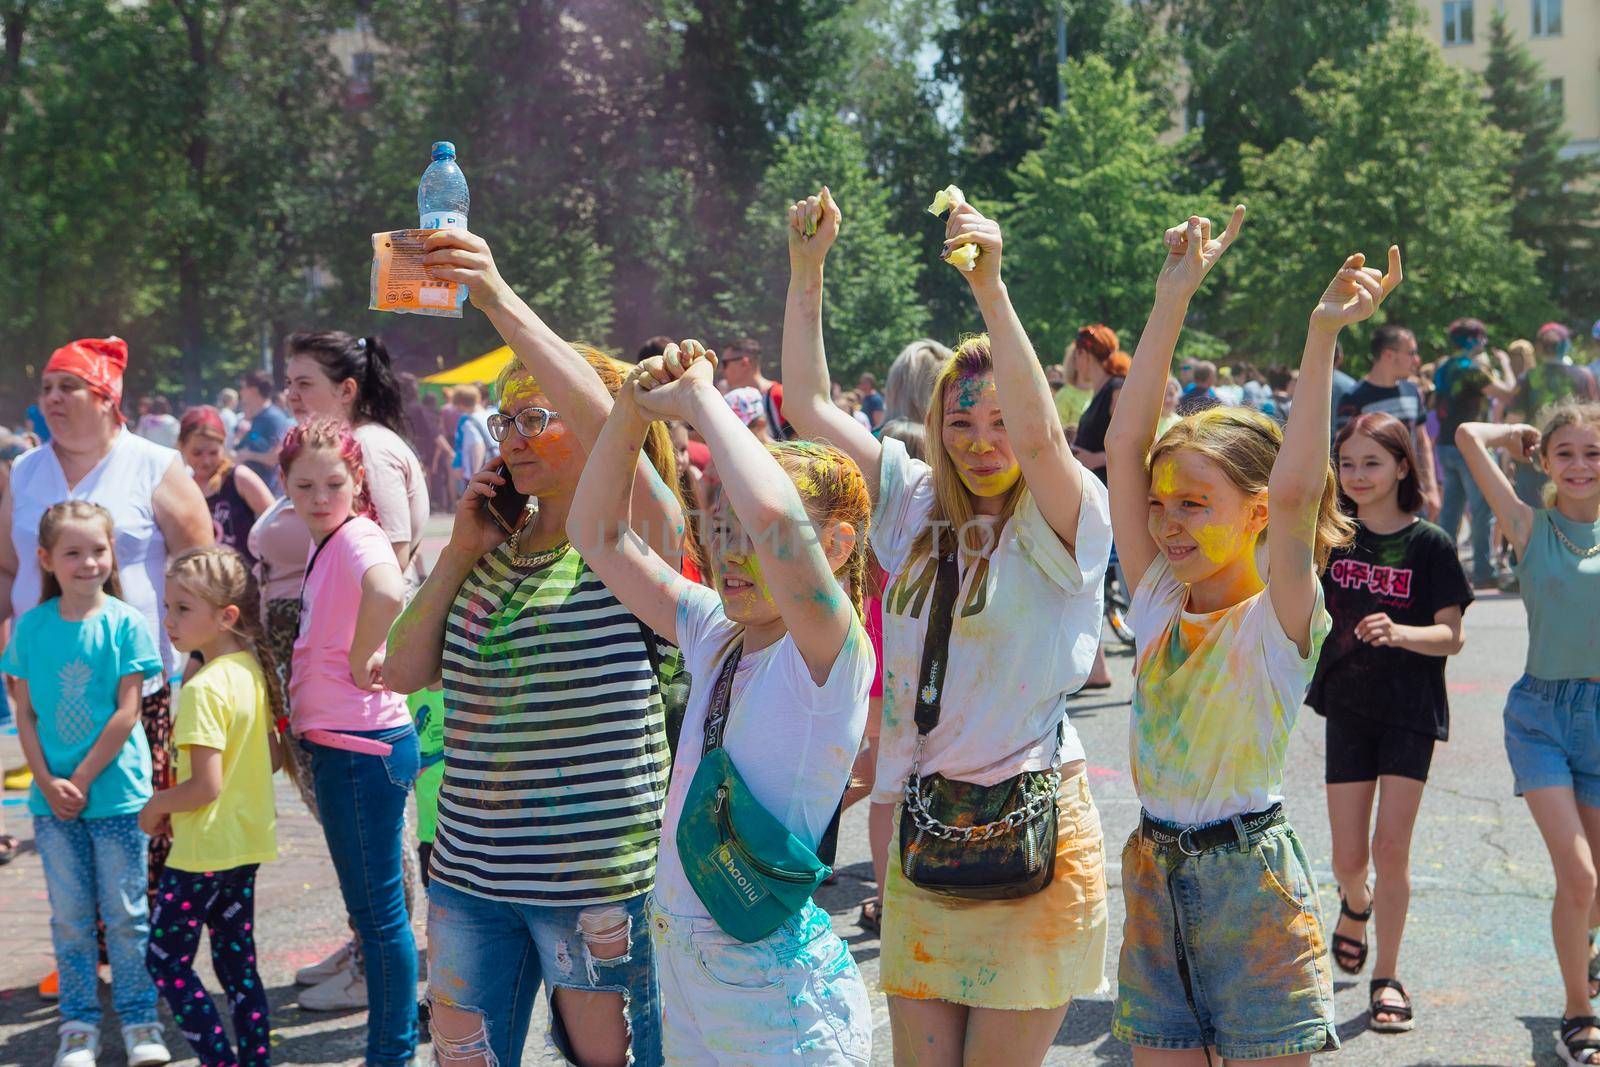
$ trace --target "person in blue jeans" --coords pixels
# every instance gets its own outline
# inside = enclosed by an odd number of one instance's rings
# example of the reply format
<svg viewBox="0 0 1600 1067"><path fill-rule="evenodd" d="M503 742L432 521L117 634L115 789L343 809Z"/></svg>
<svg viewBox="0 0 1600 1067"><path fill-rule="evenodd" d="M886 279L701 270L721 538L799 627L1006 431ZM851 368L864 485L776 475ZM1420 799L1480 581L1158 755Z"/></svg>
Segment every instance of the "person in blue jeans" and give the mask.
<svg viewBox="0 0 1600 1067"><path fill-rule="evenodd" d="M54 1067L93 1067L100 1048L96 918L104 921L106 950L112 967L112 994L130 1066L143 1067L170 1062L157 1013L157 991L143 964L150 930L146 890L148 838L138 825L138 814L152 794L150 749L139 724L142 682L163 669L155 638L143 614L120 599L112 517L102 506L69 500L46 510L39 527L43 601L18 619L15 635L0 664L0 671L16 679L18 737L35 779L28 798L51 905L51 933L60 979L60 1041Z"/></svg>
<svg viewBox="0 0 1600 1067"><path fill-rule="evenodd" d="M418 743L405 697L389 687L385 672L387 631L403 605L404 581L389 537L374 520L364 479L361 448L347 424L317 416L287 433L281 451L282 478L297 514L303 516L314 543L301 588L300 632L293 647L290 698L292 733L309 757L314 794L342 895L358 935L368 1011L367 1063L373 1067L409 1067L417 1041L416 947L404 899L403 836L405 805L419 769Z"/></svg>
<svg viewBox="0 0 1600 1067"><path fill-rule="evenodd" d="M1437 437L1438 477L1443 492L1439 524L1452 539L1458 537L1464 509L1471 521L1472 581L1475 588L1494 584L1491 529L1494 516L1488 500L1473 477L1459 447L1454 443L1460 425L1485 421L1490 399L1511 400L1515 393L1515 383L1504 354L1499 355L1504 365L1498 374L1486 357L1487 329L1478 319L1457 319L1448 329L1448 339L1456 354L1442 363L1435 375L1434 402L1440 425Z"/></svg>

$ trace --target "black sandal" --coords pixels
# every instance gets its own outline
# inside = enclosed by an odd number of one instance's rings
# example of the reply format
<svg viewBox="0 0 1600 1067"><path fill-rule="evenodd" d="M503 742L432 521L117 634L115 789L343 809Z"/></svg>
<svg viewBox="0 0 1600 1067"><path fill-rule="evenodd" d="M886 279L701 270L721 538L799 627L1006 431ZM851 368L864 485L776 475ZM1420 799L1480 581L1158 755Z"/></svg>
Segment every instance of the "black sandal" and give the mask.
<svg viewBox="0 0 1600 1067"><path fill-rule="evenodd" d="M1364 935L1360 941L1335 932L1332 937L1334 961L1340 970L1348 974L1359 974L1363 969L1368 956L1369 947ZM1372 908L1369 890L1369 906L1364 912L1358 913L1350 909L1343 893L1340 893L1340 911L1342 916L1361 923L1367 923L1372 917ZM1347 964L1348 958L1354 960L1354 966Z"/></svg>
<svg viewBox="0 0 1600 1067"><path fill-rule="evenodd" d="M0 867L10 863L16 856L19 846L19 841L15 836L8 834L0 834Z"/></svg>
<svg viewBox="0 0 1600 1067"><path fill-rule="evenodd" d="M857 926L867 932L874 934L881 934L881 923L882 901L878 897L861 902Z"/></svg>
<svg viewBox="0 0 1600 1067"><path fill-rule="evenodd" d="M1375 1032L1388 1033L1408 1032L1415 1026L1411 998L1398 980L1387 978L1372 979L1369 985L1369 1028ZM1378 993L1386 989L1396 991L1402 999L1402 1005L1378 1000ZM1381 1020L1377 1017L1381 1012L1390 1018Z"/></svg>
<svg viewBox="0 0 1600 1067"><path fill-rule="evenodd" d="M1589 950L1588 969L1589 993L1591 1001L1600 996L1600 950L1596 946L1597 931L1591 927L1588 937Z"/></svg>
<svg viewBox="0 0 1600 1067"><path fill-rule="evenodd" d="M1576 1016L1562 1018L1557 1048L1561 1063L1578 1067L1588 1067L1600 1062L1600 1055L1593 1055L1600 1051L1600 1037L1578 1038L1578 1034L1585 1029L1600 1028L1600 1019L1593 1016Z"/></svg>

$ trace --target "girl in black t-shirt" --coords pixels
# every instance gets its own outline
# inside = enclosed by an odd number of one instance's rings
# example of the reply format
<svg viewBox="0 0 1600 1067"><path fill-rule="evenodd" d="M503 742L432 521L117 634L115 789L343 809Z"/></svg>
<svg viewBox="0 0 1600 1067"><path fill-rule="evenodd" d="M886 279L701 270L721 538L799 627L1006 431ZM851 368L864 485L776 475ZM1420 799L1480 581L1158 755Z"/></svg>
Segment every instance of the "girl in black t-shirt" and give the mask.
<svg viewBox="0 0 1600 1067"><path fill-rule="evenodd" d="M1353 418L1339 433L1335 445L1342 503L1359 521L1354 544L1335 551L1321 580L1333 622L1306 699L1327 720L1326 775L1334 873L1340 887L1341 917L1332 939L1335 962L1345 973L1360 974L1369 954L1364 925L1375 913L1377 951L1370 988L1371 1029L1387 1032L1410 1030L1413 1024L1410 999L1396 977L1399 948L1408 910L1410 842L1435 743L1447 739L1448 711L1443 664L1462 647L1462 616L1473 595L1450 538L1438 527L1415 516L1422 504L1411 437L1404 424L1389 414L1371 413ZM1369 860L1377 875L1368 887Z"/></svg>

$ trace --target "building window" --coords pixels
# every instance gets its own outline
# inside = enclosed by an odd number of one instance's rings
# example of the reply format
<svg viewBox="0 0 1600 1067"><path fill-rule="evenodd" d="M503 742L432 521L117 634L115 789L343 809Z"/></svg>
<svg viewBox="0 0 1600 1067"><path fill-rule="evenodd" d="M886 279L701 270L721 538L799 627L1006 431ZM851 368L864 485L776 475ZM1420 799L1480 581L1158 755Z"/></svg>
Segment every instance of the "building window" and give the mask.
<svg viewBox="0 0 1600 1067"><path fill-rule="evenodd" d="M1545 91L1546 98L1553 101L1559 113L1564 117L1564 78L1551 78L1546 84Z"/></svg>
<svg viewBox="0 0 1600 1067"><path fill-rule="evenodd" d="M367 51L353 53L351 60L351 74L352 80L364 88L369 85L373 75L375 66L375 58L374 53Z"/></svg>
<svg viewBox="0 0 1600 1067"><path fill-rule="evenodd" d="M1532 37L1545 37L1560 36L1562 32L1562 0L1532 0Z"/></svg>
<svg viewBox="0 0 1600 1067"><path fill-rule="evenodd" d="M1205 113L1191 94L1186 104L1185 111L1185 132L1203 127L1205 123Z"/></svg>
<svg viewBox="0 0 1600 1067"><path fill-rule="evenodd" d="M1473 0L1445 0L1442 6L1443 18L1443 44L1448 45L1472 44L1474 40L1473 17Z"/></svg>

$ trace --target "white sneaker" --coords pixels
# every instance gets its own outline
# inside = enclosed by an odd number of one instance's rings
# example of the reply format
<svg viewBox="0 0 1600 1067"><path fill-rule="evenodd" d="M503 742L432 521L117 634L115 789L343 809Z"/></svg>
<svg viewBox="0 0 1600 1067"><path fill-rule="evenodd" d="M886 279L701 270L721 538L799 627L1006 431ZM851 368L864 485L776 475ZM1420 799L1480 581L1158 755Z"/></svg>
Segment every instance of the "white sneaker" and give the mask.
<svg viewBox="0 0 1600 1067"><path fill-rule="evenodd" d="M312 986L320 984L335 976L351 969L355 964L355 942L350 940L320 962L305 967L296 972L294 980L297 985Z"/></svg>
<svg viewBox="0 0 1600 1067"><path fill-rule="evenodd" d="M323 982L301 992L298 998L298 1006L306 1011L323 1012L335 1012L368 1008L367 985L364 974L358 970L352 969L334 975Z"/></svg>
<svg viewBox="0 0 1600 1067"><path fill-rule="evenodd" d="M59 1045L54 1061L54 1067L95 1067L99 1045L99 1028L89 1023L69 1021L59 1027Z"/></svg>
<svg viewBox="0 0 1600 1067"><path fill-rule="evenodd" d="M162 1027L159 1023L128 1024L122 1027L122 1035L127 1059L128 1067L161 1067L171 1062L171 1054L164 1042Z"/></svg>

